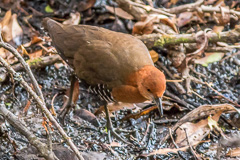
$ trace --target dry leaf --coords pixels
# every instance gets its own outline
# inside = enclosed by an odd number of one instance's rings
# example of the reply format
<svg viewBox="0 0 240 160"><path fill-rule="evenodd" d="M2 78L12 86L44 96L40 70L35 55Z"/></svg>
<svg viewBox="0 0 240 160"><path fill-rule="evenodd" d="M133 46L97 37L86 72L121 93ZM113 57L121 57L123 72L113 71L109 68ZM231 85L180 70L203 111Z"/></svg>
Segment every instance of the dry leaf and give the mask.
<svg viewBox="0 0 240 160"><path fill-rule="evenodd" d="M154 63L158 61L159 56L157 52L153 50L152 50L149 52L152 59Z"/></svg>
<svg viewBox="0 0 240 160"><path fill-rule="evenodd" d="M12 30L12 35L13 41L14 41L16 45L21 45L21 41L23 33L23 31L19 24L18 25L17 16L18 15L14 14L12 16L12 28L11 32Z"/></svg>
<svg viewBox="0 0 240 160"><path fill-rule="evenodd" d="M42 38L35 35L31 38L31 41L24 44L22 45L25 47L29 47L33 44L36 44L43 41L43 39Z"/></svg>
<svg viewBox="0 0 240 160"><path fill-rule="evenodd" d="M185 123L179 127L180 128L176 130L176 134L177 136L175 142L179 145L177 146L183 147L188 145L187 138L186 140L186 135L184 129L186 129L186 131L188 134L189 143L192 144L197 143L199 142L209 134L211 130L209 126L209 119L207 118L205 119L200 121L196 123L188 122ZM219 111L219 112L212 117L212 118L214 121L218 121L220 116L222 112L223 111Z"/></svg>
<svg viewBox="0 0 240 160"><path fill-rule="evenodd" d="M142 17L142 19L141 21L136 23L133 28L132 33L133 34L149 34L153 32L153 30L161 30L157 28L162 28L162 26L159 26L157 25L164 24L170 27L174 32L174 33L178 33L178 31L173 21L168 17L164 15L154 14L152 14L147 17Z"/></svg>
<svg viewBox="0 0 240 160"><path fill-rule="evenodd" d="M213 32L218 33L222 32L224 28L224 26L213 26Z"/></svg>
<svg viewBox="0 0 240 160"><path fill-rule="evenodd" d="M63 24L72 25L78 25L80 23L81 17L79 12L75 12L77 13L70 13L70 18L64 21Z"/></svg>
<svg viewBox="0 0 240 160"><path fill-rule="evenodd" d="M128 103L124 103L118 102L120 103L109 103L107 107L108 107L110 113L114 111L116 111L120 110L124 108L127 108L132 109L136 107L134 104ZM98 115L105 111L104 108L104 106L102 106L98 108L94 114L97 115Z"/></svg>
<svg viewBox="0 0 240 160"><path fill-rule="evenodd" d="M80 1L78 5L78 11L81 12L86 10L90 8L95 4L96 0L83 0L85 1Z"/></svg>
<svg viewBox="0 0 240 160"><path fill-rule="evenodd" d="M43 50L41 49L39 50L38 50L34 52L29 54L29 58L30 60L33 59L41 57L43 54Z"/></svg>
<svg viewBox="0 0 240 160"><path fill-rule="evenodd" d="M220 61L225 54L226 53L216 52L214 53L205 53L206 56L202 58L198 59L197 58L194 62L197 64L200 64L206 67L207 67L209 63L211 63L215 62Z"/></svg>
<svg viewBox="0 0 240 160"><path fill-rule="evenodd" d="M122 147L124 146L119 143L114 141L109 144L106 144L107 146L112 147Z"/></svg>
<svg viewBox="0 0 240 160"><path fill-rule="evenodd" d="M237 148L233 149L229 150L229 151L226 155L226 156L235 157L239 157L240 155L240 148Z"/></svg>
<svg viewBox="0 0 240 160"><path fill-rule="evenodd" d="M184 13L180 13L177 19L177 26L180 27L184 26L190 22L191 22L191 21L193 14L192 12L182 12Z"/></svg>
<svg viewBox="0 0 240 160"><path fill-rule="evenodd" d="M10 64L13 64L17 62L18 60L12 53L7 50L3 48L0 48L0 56L4 59Z"/></svg>
<svg viewBox="0 0 240 160"><path fill-rule="evenodd" d="M21 44L21 40L23 33L22 29L18 23L17 19L17 15L15 14L12 15L10 9L9 11L7 11L3 19L0 23L0 27L2 30L2 36L4 40L4 41L8 42L12 40L14 41L16 45L20 45Z"/></svg>
<svg viewBox="0 0 240 160"><path fill-rule="evenodd" d="M115 13L114 11L114 7L112 7L107 5L105 6L108 11L113 14L115 14L120 17L124 19L126 19L133 20L134 18L134 17L125 11L120 8L116 8L115 6Z"/></svg>

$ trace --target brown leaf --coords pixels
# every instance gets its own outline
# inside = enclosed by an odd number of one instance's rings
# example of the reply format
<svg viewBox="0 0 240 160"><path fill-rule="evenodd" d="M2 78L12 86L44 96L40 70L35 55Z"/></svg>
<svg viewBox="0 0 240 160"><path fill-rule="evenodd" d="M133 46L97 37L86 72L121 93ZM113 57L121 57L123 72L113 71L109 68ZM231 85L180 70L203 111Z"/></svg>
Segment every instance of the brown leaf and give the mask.
<svg viewBox="0 0 240 160"><path fill-rule="evenodd" d="M164 15L154 14L150 14L150 15L146 17L142 17L142 19L141 21L136 23L133 28L132 34L149 34L153 32L155 30L159 32L158 30L160 30L157 28L163 28L159 25L162 24L162 25L164 24L168 26L176 33L178 33L178 31L173 21L166 16Z"/></svg>
<svg viewBox="0 0 240 160"><path fill-rule="evenodd" d="M18 25L17 16L18 15L14 14L12 16L12 29L11 27L13 41L14 41L16 45L20 45L21 44L22 34L23 36L23 31L19 24Z"/></svg>
<svg viewBox="0 0 240 160"><path fill-rule="evenodd" d="M85 1L80 1L78 5L78 11L81 12L86 10L90 8L95 4L96 0L83 0Z"/></svg>
<svg viewBox="0 0 240 160"><path fill-rule="evenodd" d="M207 67L209 63L211 63L215 62L220 61L225 54L226 53L217 52L213 52L215 53L205 53L206 56L202 58L194 60L194 61L196 64L200 64L206 67Z"/></svg>
<svg viewBox="0 0 240 160"><path fill-rule="evenodd" d="M191 22L191 21L193 14L192 12L182 12L184 13L180 13L177 19L177 26L180 27L184 26L190 22Z"/></svg>
<svg viewBox="0 0 240 160"><path fill-rule="evenodd" d="M24 44L22 45L25 47L29 47L33 44L36 44L43 41L43 39L42 38L35 35L34 35L31 40L31 41Z"/></svg>
<svg viewBox="0 0 240 160"><path fill-rule="evenodd" d="M70 13L70 18L64 21L63 24L72 25L78 25L80 23L81 17L79 12L75 12L77 13Z"/></svg>
<svg viewBox="0 0 240 160"><path fill-rule="evenodd" d="M81 117L80 118L91 123L95 126L99 126L99 123L96 116L92 113L89 111L85 109L78 109L74 111L74 120L79 121L77 117Z"/></svg>
<svg viewBox="0 0 240 160"><path fill-rule="evenodd" d="M122 103L118 102L120 103L109 103L107 107L108 107L110 113L114 111L117 111L122 109L126 107L127 108L131 108L129 109L137 107L133 105L135 104L126 103ZM97 115L98 115L105 111L104 108L104 106L100 106L102 107L98 108L94 114Z"/></svg>
<svg viewBox="0 0 240 160"><path fill-rule="evenodd" d="M154 18L146 18L146 20L138 22L134 25L132 32L132 34L141 34L139 35L146 34L151 34L153 31L153 24Z"/></svg>
<svg viewBox="0 0 240 160"><path fill-rule="evenodd" d="M153 50L152 50L149 52L152 59L154 63L158 61L159 56L157 52Z"/></svg>
<svg viewBox="0 0 240 160"><path fill-rule="evenodd" d="M175 142L179 145L177 146L183 147L188 145L187 139L186 136L184 129L186 129L186 131L188 134L189 143L192 144L199 142L209 134L211 130L210 129L208 123L208 118L205 119L200 121L196 123L188 122L187 122L182 125L176 130L176 134L177 136ZM219 111L219 112L215 114L212 118L213 120L218 121L220 116L222 112L223 111Z"/></svg>
<svg viewBox="0 0 240 160"><path fill-rule="evenodd" d="M134 17L125 11L120 8L115 7L115 13L114 11L114 7L112 7L107 5L105 6L108 11L113 14L115 14L120 17L124 19L126 19L133 20L134 18Z"/></svg>
<svg viewBox="0 0 240 160"><path fill-rule="evenodd" d="M224 28L224 26L213 26L213 32L218 33L222 32L222 31Z"/></svg>
<svg viewBox="0 0 240 160"><path fill-rule="evenodd" d="M27 113L28 110L30 106L31 102L31 101L28 100L27 104L26 105L23 110L23 113Z"/></svg>
<svg viewBox="0 0 240 160"><path fill-rule="evenodd" d="M79 91L80 93L79 88L79 83L77 79L74 84L73 96L72 100L75 105L77 101L79 96Z"/></svg>
<svg viewBox="0 0 240 160"><path fill-rule="evenodd" d="M21 43L21 38L23 34L23 33L22 29L18 23L17 19L17 15L15 14L13 14L12 16L11 11L10 9L5 15L3 19L0 23L0 27L2 30L2 36L4 41L8 42L12 40L16 43L14 44L20 45Z"/></svg>
<svg viewBox="0 0 240 160"><path fill-rule="evenodd" d="M12 53L7 50L3 48L0 48L0 56L6 60L9 64L13 64L17 62L18 60Z"/></svg>
<svg viewBox="0 0 240 160"><path fill-rule="evenodd" d="M140 156L146 156L144 157L155 155L157 154L162 155L167 155L169 153L174 153L178 154L178 151L188 151L186 150L190 147L188 146L184 147L178 148L164 148L157 150L154 151L148 154L143 154ZM197 144L204 142L202 141L197 143L191 144L194 146L199 145Z"/></svg>
<svg viewBox="0 0 240 160"><path fill-rule="evenodd" d="M233 157L239 157L240 155L240 148L237 148L233 149L229 150L229 151L226 155L226 156Z"/></svg>
<svg viewBox="0 0 240 160"><path fill-rule="evenodd" d="M30 61L32 59L33 59L41 57L43 54L43 50L41 49L39 50L38 50L34 52L29 54Z"/></svg>
<svg viewBox="0 0 240 160"><path fill-rule="evenodd" d="M228 104L218 104L214 105L204 105L200 106L197 108L193 110L186 115L177 122L172 129L173 131L181 125L187 122L192 122L190 121L198 120L204 117L209 116L209 115L218 113L220 111L225 112L223 113L230 112L236 112L235 108L232 105Z"/></svg>

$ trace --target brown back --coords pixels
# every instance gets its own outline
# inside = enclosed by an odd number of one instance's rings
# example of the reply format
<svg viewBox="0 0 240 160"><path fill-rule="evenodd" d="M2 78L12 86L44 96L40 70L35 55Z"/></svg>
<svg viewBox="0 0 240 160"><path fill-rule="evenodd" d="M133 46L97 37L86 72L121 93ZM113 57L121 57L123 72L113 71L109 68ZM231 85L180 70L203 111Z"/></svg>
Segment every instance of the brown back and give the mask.
<svg viewBox="0 0 240 160"><path fill-rule="evenodd" d="M68 64L73 67L76 73L79 78L85 80L88 84L92 85L101 84L107 84L111 88L115 86L121 85L125 83L126 76L133 72L138 70L146 65L153 65L153 63L149 53L145 45L141 41L134 37L130 35L116 32L112 31L99 27L83 25L63 25L48 18L43 20L43 24L45 28L49 33L54 45L59 53Z"/></svg>

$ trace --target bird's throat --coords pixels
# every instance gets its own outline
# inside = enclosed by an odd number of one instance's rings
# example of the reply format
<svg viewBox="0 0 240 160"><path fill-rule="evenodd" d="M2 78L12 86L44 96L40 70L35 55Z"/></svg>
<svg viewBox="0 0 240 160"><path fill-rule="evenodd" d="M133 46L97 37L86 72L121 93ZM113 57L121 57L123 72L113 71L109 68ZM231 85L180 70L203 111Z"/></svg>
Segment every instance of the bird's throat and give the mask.
<svg viewBox="0 0 240 160"><path fill-rule="evenodd" d="M112 95L114 99L120 102L131 103L140 103L146 101L147 99L140 94L138 88L133 86L127 85L122 85L118 87L115 87L112 91Z"/></svg>

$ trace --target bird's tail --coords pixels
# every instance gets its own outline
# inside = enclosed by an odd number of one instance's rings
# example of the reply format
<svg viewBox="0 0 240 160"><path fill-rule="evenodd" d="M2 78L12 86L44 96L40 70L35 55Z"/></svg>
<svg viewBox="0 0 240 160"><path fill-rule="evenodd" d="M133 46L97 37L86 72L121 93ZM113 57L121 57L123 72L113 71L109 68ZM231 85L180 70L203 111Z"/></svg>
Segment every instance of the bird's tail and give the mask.
<svg viewBox="0 0 240 160"><path fill-rule="evenodd" d="M46 31L48 31L53 27L57 25L61 25L61 24L50 18L47 17L43 19L42 24L42 25Z"/></svg>

